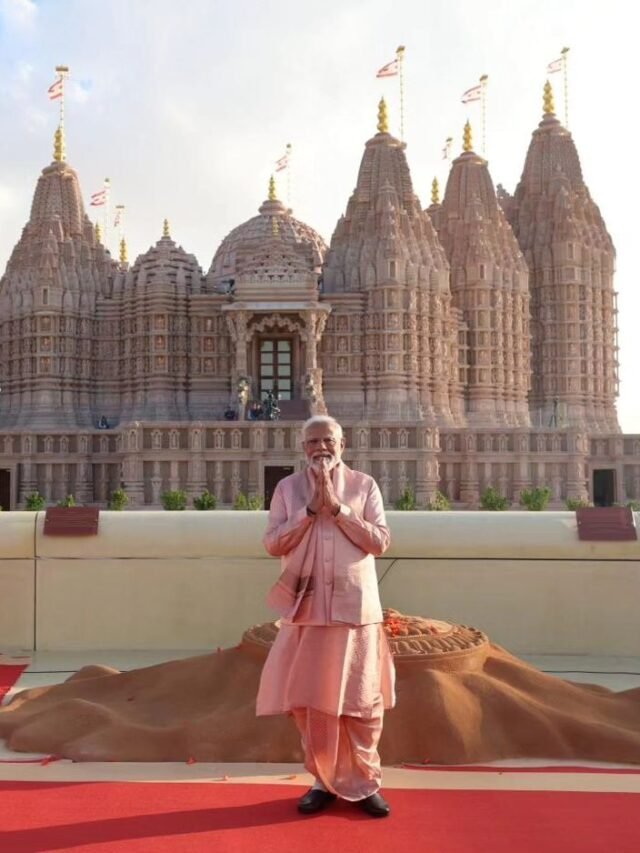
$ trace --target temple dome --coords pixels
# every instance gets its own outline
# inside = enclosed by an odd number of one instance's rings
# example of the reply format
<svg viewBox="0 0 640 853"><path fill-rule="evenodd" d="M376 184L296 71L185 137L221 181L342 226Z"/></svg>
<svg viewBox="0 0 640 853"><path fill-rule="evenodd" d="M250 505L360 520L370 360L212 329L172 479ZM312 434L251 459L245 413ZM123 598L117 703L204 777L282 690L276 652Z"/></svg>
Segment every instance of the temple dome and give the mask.
<svg viewBox="0 0 640 853"><path fill-rule="evenodd" d="M174 285L178 287L185 287L194 292L199 292L202 280L202 271L194 255L186 252L183 247L176 244L169 234L168 225L165 220L165 227L163 236L143 254L139 256L126 274L124 286L144 286L153 288L155 284L162 285Z"/></svg>
<svg viewBox="0 0 640 853"><path fill-rule="evenodd" d="M247 265L253 266L267 245L274 249L274 244L281 244L283 256L287 256L289 264L294 256L299 256L299 267L319 274L327 247L325 241L314 229L293 217L290 210L275 195L275 188L271 184L269 197L260 207L257 215L233 229L224 239L216 252L207 276L208 283L217 289L230 280L234 280L245 272ZM278 261L278 251L272 253L274 261ZM262 273L268 276L268 270L263 268Z"/></svg>

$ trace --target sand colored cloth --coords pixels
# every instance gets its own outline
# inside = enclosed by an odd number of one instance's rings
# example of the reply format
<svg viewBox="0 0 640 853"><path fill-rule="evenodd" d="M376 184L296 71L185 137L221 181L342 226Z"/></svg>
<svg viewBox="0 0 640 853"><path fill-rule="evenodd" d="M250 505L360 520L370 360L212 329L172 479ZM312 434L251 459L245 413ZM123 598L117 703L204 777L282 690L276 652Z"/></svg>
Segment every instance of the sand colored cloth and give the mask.
<svg viewBox="0 0 640 853"><path fill-rule="evenodd" d="M349 715L353 717L370 718L375 714L381 695L384 708L390 709L395 703L395 671L386 636L380 623L361 626L310 626L282 625L265 664L261 677L256 709L258 716L286 713L298 708L308 708L333 716Z"/></svg>
<svg viewBox="0 0 640 853"><path fill-rule="evenodd" d="M357 801L368 797L380 788L381 778L381 766L377 747L382 733L383 723L382 697L375 704L373 717L365 718L345 715L336 716L305 708L295 709L293 715L305 748L305 767L316 779L320 780L328 791L346 800Z"/></svg>

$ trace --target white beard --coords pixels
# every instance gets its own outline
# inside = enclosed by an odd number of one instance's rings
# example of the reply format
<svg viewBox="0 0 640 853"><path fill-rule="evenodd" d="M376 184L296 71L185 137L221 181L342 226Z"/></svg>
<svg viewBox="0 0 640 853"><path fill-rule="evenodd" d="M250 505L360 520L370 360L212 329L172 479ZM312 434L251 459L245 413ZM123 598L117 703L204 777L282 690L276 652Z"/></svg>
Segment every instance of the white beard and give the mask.
<svg viewBox="0 0 640 853"><path fill-rule="evenodd" d="M337 464L340 461L334 457L318 457L310 460L309 464L311 468L318 472L324 470L331 471Z"/></svg>

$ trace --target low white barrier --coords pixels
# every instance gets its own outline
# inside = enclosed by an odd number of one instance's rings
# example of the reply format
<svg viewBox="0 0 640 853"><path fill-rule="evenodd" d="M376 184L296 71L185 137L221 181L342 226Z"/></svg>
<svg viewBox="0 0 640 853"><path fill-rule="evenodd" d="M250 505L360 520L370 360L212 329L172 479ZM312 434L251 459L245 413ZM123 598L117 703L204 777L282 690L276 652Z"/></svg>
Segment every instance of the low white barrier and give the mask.
<svg viewBox="0 0 640 853"><path fill-rule="evenodd" d="M278 561L267 556L261 544L267 514L259 512L101 512L99 534L92 537L43 537L44 513L13 512L0 514L0 649L78 650L83 649L202 649L235 644L247 626L274 618L264 604L265 594L278 572ZM385 557L377 561L383 605L411 613L460 622L486 630L492 640L517 653L640 655L640 542L580 543L573 512L517 513L466 512L462 513L388 512L393 542Z"/></svg>

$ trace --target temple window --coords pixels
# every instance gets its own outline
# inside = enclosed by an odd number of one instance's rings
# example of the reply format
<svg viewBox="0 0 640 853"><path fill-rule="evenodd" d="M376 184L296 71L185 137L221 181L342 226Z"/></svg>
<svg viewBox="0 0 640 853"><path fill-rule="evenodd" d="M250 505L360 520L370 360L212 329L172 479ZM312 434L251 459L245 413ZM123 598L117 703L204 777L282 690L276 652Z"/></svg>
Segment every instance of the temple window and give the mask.
<svg viewBox="0 0 640 853"><path fill-rule="evenodd" d="M282 400L292 399L292 339L280 339L264 339L260 341L259 360L259 371L260 396L263 400L270 390Z"/></svg>

